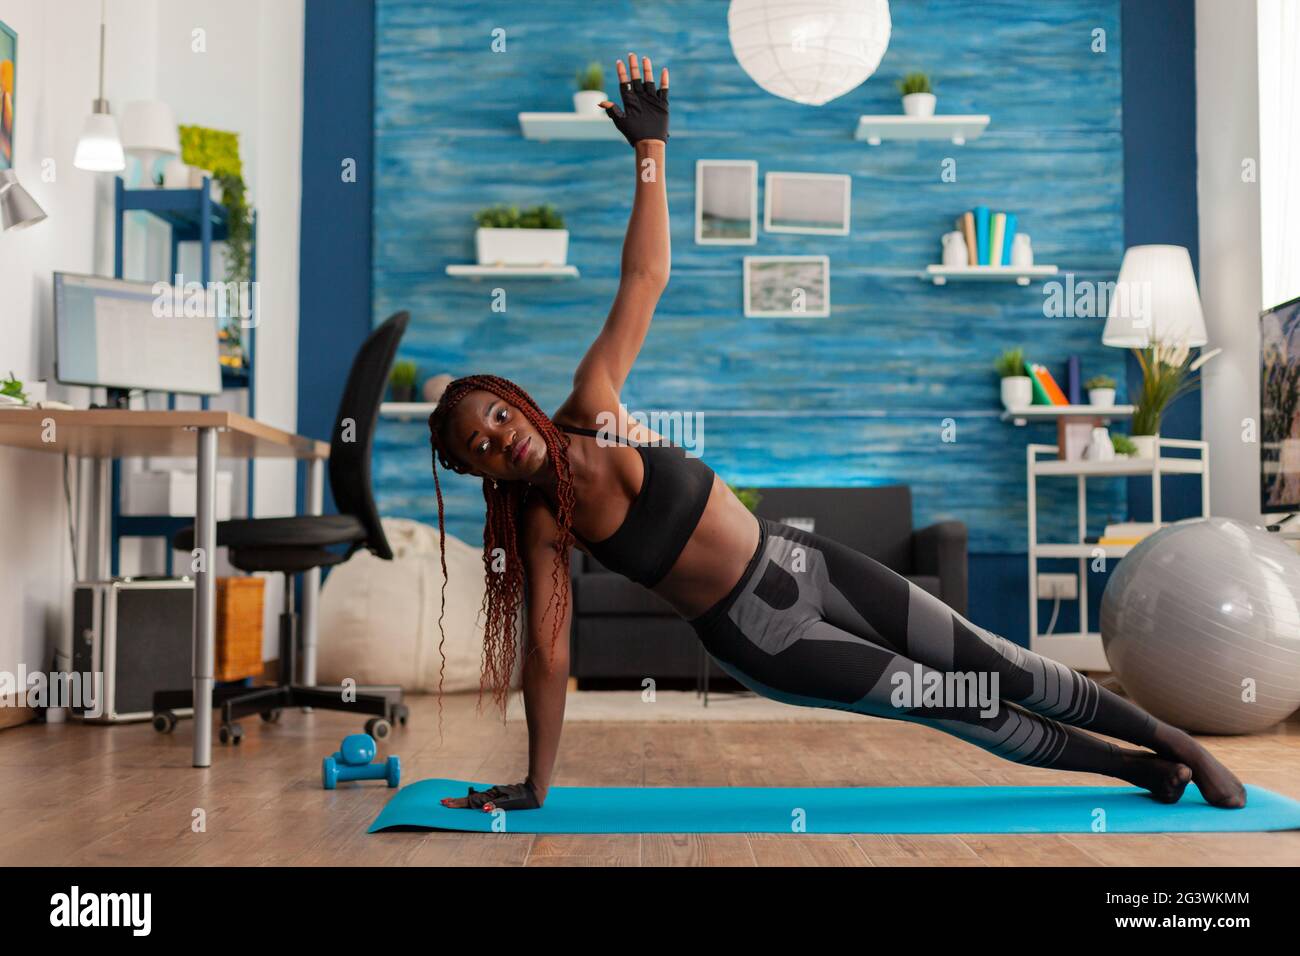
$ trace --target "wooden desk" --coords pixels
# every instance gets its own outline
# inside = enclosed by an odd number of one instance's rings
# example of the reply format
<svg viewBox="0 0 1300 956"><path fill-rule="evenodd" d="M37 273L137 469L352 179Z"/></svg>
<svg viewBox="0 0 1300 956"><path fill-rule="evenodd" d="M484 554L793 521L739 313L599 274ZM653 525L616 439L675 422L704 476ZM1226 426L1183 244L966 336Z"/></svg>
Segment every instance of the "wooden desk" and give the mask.
<svg viewBox="0 0 1300 956"><path fill-rule="evenodd" d="M222 410L162 411L96 409L78 410L0 408L0 445L99 460L96 482L101 503L98 536L101 549L104 541L102 499L107 493L107 465L114 458L144 456L197 457L195 546L203 555L214 555L216 541L215 494L217 458L293 458L307 461L307 514L320 514L323 494L323 461L329 457L329 444L287 432L239 414ZM211 557L196 570L193 638L194 735L193 766L205 767L211 764L212 698L215 649L215 579ZM316 616L320 571L307 572L303 596L304 680L314 683Z"/></svg>

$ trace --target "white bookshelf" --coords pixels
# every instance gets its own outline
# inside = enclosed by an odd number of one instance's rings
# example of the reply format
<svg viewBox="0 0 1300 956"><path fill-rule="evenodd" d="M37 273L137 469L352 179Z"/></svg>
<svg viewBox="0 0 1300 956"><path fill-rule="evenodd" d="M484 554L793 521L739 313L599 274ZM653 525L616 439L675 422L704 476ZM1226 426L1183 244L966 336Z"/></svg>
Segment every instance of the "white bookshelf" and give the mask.
<svg viewBox="0 0 1300 956"><path fill-rule="evenodd" d="M571 112L520 112L518 116L522 134L526 139L543 141L556 140L624 140L623 135L603 111L597 114L582 114Z"/></svg>
<svg viewBox="0 0 1300 956"><path fill-rule="evenodd" d="M380 407L380 417L401 420L408 420L416 418L427 418L436 407L436 403L416 402L383 402Z"/></svg>
<svg viewBox="0 0 1300 956"><path fill-rule="evenodd" d="M476 280L497 278L552 279L579 279L580 273L576 266L571 265L549 266L545 265L533 266L500 266L469 264L453 264L446 267L446 274L451 277L475 279Z"/></svg>
<svg viewBox="0 0 1300 956"><path fill-rule="evenodd" d="M946 140L956 145L963 145L968 141L979 137L990 123L990 116L981 114L977 115L940 114L926 117L911 116L896 114L860 115L854 135L855 139L876 147L886 140Z"/></svg>
<svg viewBox="0 0 1300 956"><path fill-rule="evenodd" d="M1087 482L1089 478L1150 477L1152 492L1152 523L1162 528L1161 481L1164 475L1199 475L1201 479L1201 516L1209 515L1208 442L1160 438L1153 458L1123 458L1112 461L1063 461L1057 458L1058 445L1028 444L1026 456L1030 649L1078 670L1109 671L1099 631L1089 628L1088 585L1089 564L1100 555L1108 564L1127 555L1134 545L1104 545L1088 543ZM1048 559L1077 559L1079 632L1040 634L1038 616L1038 561ZM1071 478L1076 479L1076 541L1038 542L1037 482L1040 478ZM1164 450L1196 451L1197 457L1166 456Z"/></svg>

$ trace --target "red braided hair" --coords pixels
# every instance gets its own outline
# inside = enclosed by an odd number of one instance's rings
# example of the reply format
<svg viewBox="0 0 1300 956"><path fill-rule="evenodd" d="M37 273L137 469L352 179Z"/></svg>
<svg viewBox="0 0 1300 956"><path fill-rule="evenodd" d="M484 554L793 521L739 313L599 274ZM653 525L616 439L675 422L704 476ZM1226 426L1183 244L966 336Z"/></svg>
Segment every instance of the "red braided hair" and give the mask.
<svg viewBox="0 0 1300 956"><path fill-rule="evenodd" d="M450 454L446 432L453 410L467 394L479 390L489 392L518 409L543 438L557 476L556 515L559 534L552 574L553 592L543 617L555 609L550 645L553 651L569 604L569 551L574 539L571 529L575 499L567 450L570 439L550 419L527 392L509 380L491 375L471 375L449 382L429 420L430 438L437 503L443 580L441 609L438 621L440 632L439 724L441 728L442 688L445 665L443 617L445 613L447 578L444 507L437 465L464 475L469 469ZM508 697L510 680L517 654L516 626L525 591L524 566L520 556L518 523L530 486L525 482L483 480L482 490L486 505L483 547L486 588L482 605L485 627L479 695L480 707L484 688L490 686L504 718Z"/></svg>

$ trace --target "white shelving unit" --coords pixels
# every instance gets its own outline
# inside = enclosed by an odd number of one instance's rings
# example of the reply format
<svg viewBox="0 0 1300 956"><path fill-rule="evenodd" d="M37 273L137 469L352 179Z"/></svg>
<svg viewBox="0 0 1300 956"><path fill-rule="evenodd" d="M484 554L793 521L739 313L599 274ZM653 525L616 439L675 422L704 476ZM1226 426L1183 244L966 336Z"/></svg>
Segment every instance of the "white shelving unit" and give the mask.
<svg viewBox="0 0 1300 956"><path fill-rule="evenodd" d="M1076 405L1048 405L1044 404L1011 409L1001 413L1000 420L1022 427L1029 422L1040 422L1051 421L1061 418L1099 418L1105 420L1131 417L1135 408L1131 405L1121 405L1103 406L1086 404Z"/></svg>
<svg viewBox="0 0 1300 956"><path fill-rule="evenodd" d="M1149 476L1152 483L1152 522L1163 527L1161 504L1161 477L1173 474L1195 474L1201 476L1201 515L1209 515L1208 442L1160 438L1154 459L1130 458L1102 462L1065 461L1040 455L1058 455L1058 445L1028 444L1026 457L1027 492L1030 649L1079 670L1109 671L1099 631L1090 631L1088 616L1088 578L1090 561L1102 555L1107 561L1120 559L1131 550L1131 546L1089 544L1083 541L1087 534L1087 478ZM1078 598L1080 631L1068 633L1040 634L1038 626L1038 560L1053 558L1078 559ZM1077 484L1077 540L1072 542L1038 542L1037 481L1043 477L1074 477ZM1197 451L1200 457L1164 457L1163 449L1183 449Z"/></svg>
<svg viewBox="0 0 1300 956"><path fill-rule="evenodd" d="M937 115L926 117L918 117L895 114L881 115L860 115L854 135L854 139L878 146L885 140L948 140L955 145L964 145L966 141L977 138L983 133L990 121L989 115Z"/></svg>
<svg viewBox="0 0 1300 956"><path fill-rule="evenodd" d="M454 277L475 279L498 278L518 278L575 279L580 277L579 271L575 265L547 266L486 266L474 264L453 264L446 267L446 275Z"/></svg>
<svg viewBox="0 0 1300 956"><path fill-rule="evenodd" d="M1028 286L1033 279L1049 277L1058 274L1058 267L1054 265L1012 266L948 266L931 264L927 266L924 278L932 281L934 285L941 286L950 281L972 281L1013 282L1021 286Z"/></svg>
<svg viewBox="0 0 1300 956"><path fill-rule="evenodd" d="M518 116L522 134L526 139L543 141L556 140L623 140L623 136L604 112L596 114L582 114L571 112L520 112Z"/></svg>

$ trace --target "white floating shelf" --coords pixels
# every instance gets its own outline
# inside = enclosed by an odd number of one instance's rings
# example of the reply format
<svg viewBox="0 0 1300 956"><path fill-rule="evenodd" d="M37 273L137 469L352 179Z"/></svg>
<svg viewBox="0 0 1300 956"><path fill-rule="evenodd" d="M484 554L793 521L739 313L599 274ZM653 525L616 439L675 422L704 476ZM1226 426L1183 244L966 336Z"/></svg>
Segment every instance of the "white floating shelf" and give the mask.
<svg viewBox="0 0 1300 956"><path fill-rule="evenodd" d="M532 140L622 140L623 136L606 114L582 114L571 112L520 112L518 117L523 137Z"/></svg>
<svg viewBox="0 0 1300 956"><path fill-rule="evenodd" d="M1043 405L1031 406L1004 411L1000 416L1000 420L1022 426L1031 421L1038 422L1051 421L1061 418L1079 417L1088 418L1094 417L1108 419L1131 417L1135 406L1129 405L1102 406L1085 404L1077 405Z"/></svg>
<svg viewBox="0 0 1300 956"><path fill-rule="evenodd" d="M889 115L860 115L854 137L857 141L865 141L870 145L880 145L883 140L949 140L955 145L963 145L968 140L978 138L989 124L991 118L987 115L937 115L926 117L917 117L893 114Z"/></svg>
<svg viewBox="0 0 1300 956"><path fill-rule="evenodd" d="M576 266L571 265L553 266L484 266L473 264L455 264L446 266L446 274L450 276L476 279L495 278L542 278L557 279L578 278L580 274Z"/></svg>
<svg viewBox="0 0 1300 956"><path fill-rule="evenodd" d="M1025 267L1007 266L956 266L928 265L925 276L937 286L945 285L949 281L996 281L1007 282L1012 281L1021 286L1028 286L1032 279L1057 275L1058 267L1054 265L1037 265Z"/></svg>
<svg viewBox="0 0 1300 956"><path fill-rule="evenodd" d="M393 418L405 420L418 417L426 419L436 407L436 403L414 402L383 402L380 407L380 416L386 418Z"/></svg>
<svg viewBox="0 0 1300 956"><path fill-rule="evenodd" d="M1137 545L1070 543L1038 543L1035 549L1036 557L1045 559L1062 558L1090 558L1099 551L1107 558L1121 558Z"/></svg>

